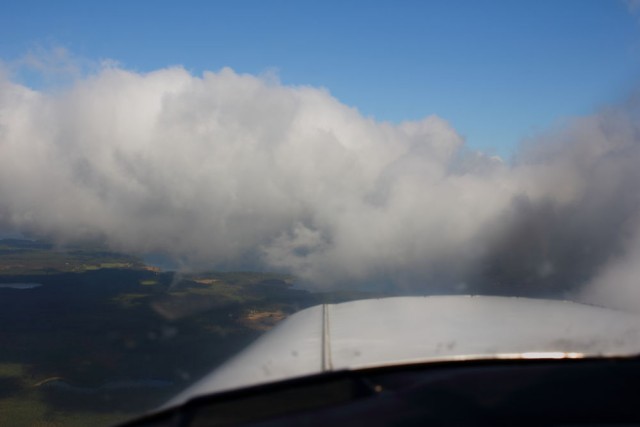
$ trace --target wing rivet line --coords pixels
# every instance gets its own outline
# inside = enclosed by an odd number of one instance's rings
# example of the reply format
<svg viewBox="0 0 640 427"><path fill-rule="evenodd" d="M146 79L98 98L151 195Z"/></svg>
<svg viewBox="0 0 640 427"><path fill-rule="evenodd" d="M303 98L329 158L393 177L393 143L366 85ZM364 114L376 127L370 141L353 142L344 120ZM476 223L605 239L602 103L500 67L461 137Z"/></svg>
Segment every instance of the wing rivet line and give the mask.
<svg viewBox="0 0 640 427"><path fill-rule="evenodd" d="M322 319L323 324L322 329L322 371L325 372L333 370L332 369L330 338L329 308L329 304L323 304L323 308L322 310L323 314Z"/></svg>

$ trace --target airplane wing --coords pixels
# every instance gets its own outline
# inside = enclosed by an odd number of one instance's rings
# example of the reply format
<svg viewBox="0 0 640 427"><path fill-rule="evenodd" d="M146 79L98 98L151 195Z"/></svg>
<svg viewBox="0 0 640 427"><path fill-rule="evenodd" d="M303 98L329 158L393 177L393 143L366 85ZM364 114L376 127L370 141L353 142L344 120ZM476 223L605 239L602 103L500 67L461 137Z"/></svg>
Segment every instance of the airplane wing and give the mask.
<svg viewBox="0 0 640 427"><path fill-rule="evenodd" d="M484 388L478 390L472 407L482 404L485 394L498 402L509 401L512 391L545 385L549 390L540 393L550 398L538 404L540 408L558 403L553 393L564 389L563 401L588 402L584 395L595 384L619 397L610 402L617 414L624 414L624 388L630 378L640 379L640 316L572 302L506 297L472 296L433 296L429 297L401 297L365 300L313 307L294 314L228 362L170 401L158 414L165 416L195 412L202 415L200 404L212 405L202 425L224 425L264 414L274 416L328 405L337 398L341 405L356 399L376 426L382 420L408 405L407 401L397 399L405 393L433 393L434 379L446 372L446 386L438 385L437 390L452 388L451 396L457 396L461 387L472 391L480 381ZM567 364L566 361L620 360L631 359L634 366L603 367L603 365ZM446 405L425 415L419 412L430 406L423 403L415 409L419 422L432 417L441 424L446 419ZM321 425L337 416L324 412L326 419L319 415L291 421L293 426L302 421L310 425ZM359 408L334 422L353 422ZM506 404L495 413L508 413L514 406ZM574 409L577 414L587 413L580 402ZM461 403L457 397L448 403L453 408ZM485 362L491 362L492 370L480 369ZM519 386L513 378L526 379ZM452 366L469 370L449 371ZM636 391L630 391L632 398L640 397ZM421 400L414 396L408 400L414 403ZM567 369L577 370L569 376ZM423 367L439 367L427 371ZM567 402L562 408L572 408Z"/></svg>

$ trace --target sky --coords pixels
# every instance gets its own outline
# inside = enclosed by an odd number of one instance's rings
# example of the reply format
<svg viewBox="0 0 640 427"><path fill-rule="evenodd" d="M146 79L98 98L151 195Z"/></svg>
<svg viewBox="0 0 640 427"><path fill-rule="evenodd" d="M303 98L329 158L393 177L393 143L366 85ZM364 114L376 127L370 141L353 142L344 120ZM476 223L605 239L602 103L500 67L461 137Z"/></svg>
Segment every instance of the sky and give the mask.
<svg viewBox="0 0 640 427"><path fill-rule="evenodd" d="M187 1L87 1L7 0L0 2L0 61L16 64L27 55L43 55L60 47L81 64L112 60L131 71L146 72L178 64L195 75L228 67L239 73L275 75L284 85L306 85L324 88L343 103L359 110L364 116L395 123L422 118L434 114L446 120L464 137L466 146L509 159L520 142L574 116L592 113L612 102L619 102L637 82L640 70L640 22L634 2L583 0L513 2L509 1L301 1L285 0ZM35 87L48 84L23 67L18 76L27 84Z"/></svg>

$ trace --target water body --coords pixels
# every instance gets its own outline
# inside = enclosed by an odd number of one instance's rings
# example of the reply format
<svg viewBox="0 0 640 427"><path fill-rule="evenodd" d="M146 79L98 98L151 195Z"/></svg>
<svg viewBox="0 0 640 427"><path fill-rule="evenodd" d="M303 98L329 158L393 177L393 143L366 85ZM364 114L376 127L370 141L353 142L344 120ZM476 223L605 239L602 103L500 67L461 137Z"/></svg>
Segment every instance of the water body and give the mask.
<svg viewBox="0 0 640 427"><path fill-rule="evenodd" d="M19 232L15 231L0 230L0 240L7 239L31 240L34 240L28 238L23 234Z"/></svg>
<svg viewBox="0 0 640 427"><path fill-rule="evenodd" d="M36 283L0 283L0 289L4 288L13 289L24 290L37 288L43 286L42 284Z"/></svg>
<svg viewBox="0 0 640 427"><path fill-rule="evenodd" d="M47 382L39 386L42 387L67 391L84 394L91 394L108 391L115 391L137 389L155 389L168 387L174 385L172 381L156 379L124 380L107 382L97 387L90 387L75 385L65 381L64 379L55 379Z"/></svg>

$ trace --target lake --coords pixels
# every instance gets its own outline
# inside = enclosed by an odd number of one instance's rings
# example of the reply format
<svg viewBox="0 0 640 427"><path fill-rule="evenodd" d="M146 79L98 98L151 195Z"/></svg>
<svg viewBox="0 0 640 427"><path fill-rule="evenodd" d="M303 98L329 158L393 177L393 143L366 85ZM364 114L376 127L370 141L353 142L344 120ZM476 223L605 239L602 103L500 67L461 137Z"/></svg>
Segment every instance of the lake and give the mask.
<svg viewBox="0 0 640 427"><path fill-rule="evenodd" d="M36 283L0 283L0 289L5 288L12 289L16 289L23 290L36 288L42 286L42 284Z"/></svg>

